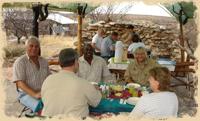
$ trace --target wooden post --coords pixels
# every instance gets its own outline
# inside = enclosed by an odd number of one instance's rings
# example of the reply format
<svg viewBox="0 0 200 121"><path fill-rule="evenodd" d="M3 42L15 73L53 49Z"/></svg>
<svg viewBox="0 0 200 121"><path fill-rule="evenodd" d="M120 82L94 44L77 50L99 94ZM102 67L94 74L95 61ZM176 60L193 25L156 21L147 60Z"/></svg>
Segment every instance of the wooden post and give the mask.
<svg viewBox="0 0 200 121"><path fill-rule="evenodd" d="M183 26L181 22L180 24L180 44L183 48L184 47L184 43L183 30ZM181 62L184 62L185 61L185 57L184 50L181 49Z"/></svg>
<svg viewBox="0 0 200 121"><path fill-rule="evenodd" d="M78 35L77 33L78 39L78 49L77 47L78 51L78 53L81 57L82 53L82 16L80 15L78 15Z"/></svg>
<svg viewBox="0 0 200 121"><path fill-rule="evenodd" d="M179 17L180 29L180 39L179 37L180 41L180 44L183 48L184 46L184 39L183 35L184 37L183 32L183 24L182 20L183 10L182 6L180 4L181 8L181 9L179 13ZM184 62L185 61L185 57L184 50L181 49L181 62Z"/></svg>

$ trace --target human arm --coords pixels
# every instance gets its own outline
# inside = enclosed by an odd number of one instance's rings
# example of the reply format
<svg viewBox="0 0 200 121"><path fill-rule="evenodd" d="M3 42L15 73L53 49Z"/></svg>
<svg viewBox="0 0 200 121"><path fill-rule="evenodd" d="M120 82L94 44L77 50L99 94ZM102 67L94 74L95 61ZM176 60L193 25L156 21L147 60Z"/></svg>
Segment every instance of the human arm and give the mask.
<svg viewBox="0 0 200 121"><path fill-rule="evenodd" d="M96 34L92 39L92 44L91 44L94 49L100 51L100 48L97 47L96 44L98 40L98 36Z"/></svg>
<svg viewBox="0 0 200 121"><path fill-rule="evenodd" d="M92 47L96 50L100 51L100 47L99 49L96 45L96 43L92 43Z"/></svg>
<svg viewBox="0 0 200 121"><path fill-rule="evenodd" d="M37 99L40 99L41 97L41 93L39 92L37 92L32 89L21 80L17 80L16 83L17 88L19 88L29 95Z"/></svg>
<svg viewBox="0 0 200 121"><path fill-rule="evenodd" d="M131 77L131 73L130 70L131 72L132 63L130 63L127 68L124 75L125 82L129 83L134 81L132 79Z"/></svg>
<svg viewBox="0 0 200 121"><path fill-rule="evenodd" d="M40 97L40 92L37 92L32 89L25 83L27 78L26 77L26 73L25 69L26 71L25 64L22 62L24 61L18 60L17 59L13 66L13 82L16 83L17 89L20 89L29 95L36 98L40 98L41 96Z"/></svg>
<svg viewBox="0 0 200 121"><path fill-rule="evenodd" d="M84 87L86 98L87 96L88 103L90 106L95 107L100 103L102 96L99 90L94 87L96 86L91 85L93 84L87 83L85 85L85 89Z"/></svg>
<svg viewBox="0 0 200 121"><path fill-rule="evenodd" d="M111 73L110 72L108 67L106 61L102 59L102 80L105 81L114 80L114 78L113 78Z"/></svg>
<svg viewBox="0 0 200 121"><path fill-rule="evenodd" d="M144 117L146 108L145 104L145 100L144 97L141 97L132 111L129 116L131 118L135 119L139 119L143 117Z"/></svg>

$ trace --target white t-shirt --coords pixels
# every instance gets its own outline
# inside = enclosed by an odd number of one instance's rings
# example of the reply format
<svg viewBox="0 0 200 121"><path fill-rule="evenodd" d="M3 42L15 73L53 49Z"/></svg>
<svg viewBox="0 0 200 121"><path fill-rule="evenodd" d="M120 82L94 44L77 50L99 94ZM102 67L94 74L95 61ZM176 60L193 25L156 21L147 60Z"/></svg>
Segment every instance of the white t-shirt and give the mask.
<svg viewBox="0 0 200 121"><path fill-rule="evenodd" d="M132 43L128 48L129 53L130 52L134 52L138 47L144 47L145 49L145 44L141 42L136 42L138 43Z"/></svg>
<svg viewBox="0 0 200 121"><path fill-rule="evenodd" d="M157 119L164 118L177 117L178 109L178 100L176 94L172 92L167 92L167 91L165 92L160 92L148 94L141 97L141 98L136 105L130 115L131 118L136 118L136 119L144 117L147 118L152 118Z"/></svg>
<svg viewBox="0 0 200 121"><path fill-rule="evenodd" d="M102 37L97 34L95 34L95 35L92 39L92 43L95 43L95 46L100 49L101 49L101 43L103 39ZM100 52L99 51L95 49L96 52Z"/></svg>
<svg viewBox="0 0 200 121"><path fill-rule="evenodd" d="M124 49L123 50L124 46L125 45L121 42L123 41L117 41L115 47L115 61L117 62L121 62L122 60Z"/></svg>

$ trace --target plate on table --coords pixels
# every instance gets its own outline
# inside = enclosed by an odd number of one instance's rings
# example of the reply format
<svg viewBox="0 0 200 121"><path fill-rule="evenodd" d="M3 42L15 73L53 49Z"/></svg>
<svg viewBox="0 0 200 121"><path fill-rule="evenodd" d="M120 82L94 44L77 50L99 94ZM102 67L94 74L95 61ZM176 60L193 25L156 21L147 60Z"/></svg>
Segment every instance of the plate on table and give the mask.
<svg viewBox="0 0 200 121"><path fill-rule="evenodd" d="M93 85L98 85L98 83L96 82L89 82Z"/></svg>
<svg viewBox="0 0 200 121"><path fill-rule="evenodd" d="M126 87L130 87L139 88L142 86L136 83L130 83L126 85L128 86Z"/></svg>
<svg viewBox="0 0 200 121"><path fill-rule="evenodd" d="M131 105L136 105L136 104L140 98L138 97L131 97L127 99L127 103Z"/></svg>

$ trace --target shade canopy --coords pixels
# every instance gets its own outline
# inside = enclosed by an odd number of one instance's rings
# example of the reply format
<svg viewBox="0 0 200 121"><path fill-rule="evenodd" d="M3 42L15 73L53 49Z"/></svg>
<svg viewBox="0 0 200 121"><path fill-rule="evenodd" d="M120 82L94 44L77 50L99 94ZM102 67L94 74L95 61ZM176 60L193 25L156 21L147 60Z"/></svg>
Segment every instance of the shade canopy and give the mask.
<svg viewBox="0 0 200 121"><path fill-rule="evenodd" d="M52 13L48 15L47 19L52 20L56 22L64 25L67 24L77 24L78 22L69 18L59 14L52 14Z"/></svg>

